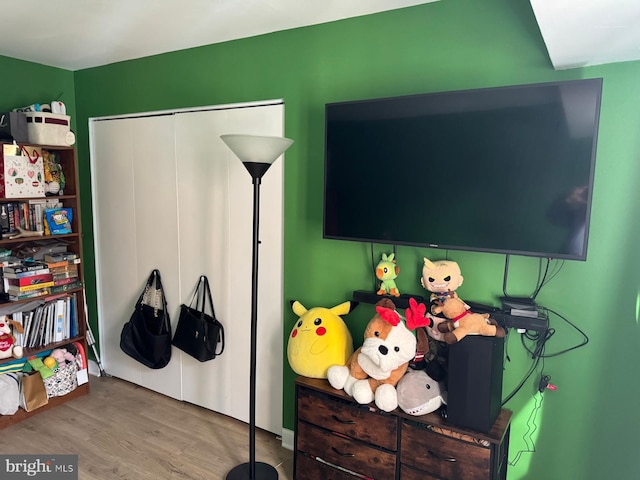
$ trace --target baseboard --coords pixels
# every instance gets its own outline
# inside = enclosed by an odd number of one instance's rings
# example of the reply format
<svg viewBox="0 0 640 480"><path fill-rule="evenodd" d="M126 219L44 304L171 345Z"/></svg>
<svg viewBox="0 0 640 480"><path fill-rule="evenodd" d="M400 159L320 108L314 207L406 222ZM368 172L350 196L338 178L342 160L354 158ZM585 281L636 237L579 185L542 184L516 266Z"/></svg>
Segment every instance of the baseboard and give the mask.
<svg viewBox="0 0 640 480"><path fill-rule="evenodd" d="M100 369L98 365L95 361L91 360L89 360L88 365L89 374L95 376L99 377L100 375Z"/></svg>
<svg viewBox="0 0 640 480"><path fill-rule="evenodd" d="M294 450L294 445L295 433L294 431L283 428L281 437L282 439L282 447L292 451Z"/></svg>

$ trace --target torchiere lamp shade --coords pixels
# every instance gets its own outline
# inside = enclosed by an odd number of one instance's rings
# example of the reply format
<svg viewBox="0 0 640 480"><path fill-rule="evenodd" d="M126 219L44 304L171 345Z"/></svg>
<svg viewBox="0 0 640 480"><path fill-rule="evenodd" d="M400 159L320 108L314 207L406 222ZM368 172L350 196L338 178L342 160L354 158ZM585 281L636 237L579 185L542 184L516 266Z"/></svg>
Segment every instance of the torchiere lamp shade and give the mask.
<svg viewBox="0 0 640 480"><path fill-rule="evenodd" d="M243 163L253 178L261 178L268 169L282 153L287 150L294 140L282 137L239 134L227 134L219 136L225 143Z"/></svg>

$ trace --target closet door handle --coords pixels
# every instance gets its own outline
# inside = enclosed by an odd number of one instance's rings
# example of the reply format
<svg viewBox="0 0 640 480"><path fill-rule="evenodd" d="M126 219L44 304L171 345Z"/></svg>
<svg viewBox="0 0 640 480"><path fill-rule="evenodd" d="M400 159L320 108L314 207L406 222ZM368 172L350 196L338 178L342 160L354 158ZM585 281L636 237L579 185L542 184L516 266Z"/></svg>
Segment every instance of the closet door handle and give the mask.
<svg viewBox="0 0 640 480"><path fill-rule="evenodd" d="M344 453L340 451L334 447L331 447L334 452L339 455L343 457L355 457L355 454L349 453Z"/></svg>
<svg viewBox="0 0 640 480"><path fill-rule="evenodd" d="M342 424L347 425L354 425L356 422L352 420L343 420L338 417L335 414L331 416L334 420Z"/></svg>
<svg viewBox="0 0 640 480"><path fill-rule="evenodd" d="M428 450L428 454L433 457L439 460L447 462L457 462L457 458L451 457L443 456L431 450Z"/></svg>

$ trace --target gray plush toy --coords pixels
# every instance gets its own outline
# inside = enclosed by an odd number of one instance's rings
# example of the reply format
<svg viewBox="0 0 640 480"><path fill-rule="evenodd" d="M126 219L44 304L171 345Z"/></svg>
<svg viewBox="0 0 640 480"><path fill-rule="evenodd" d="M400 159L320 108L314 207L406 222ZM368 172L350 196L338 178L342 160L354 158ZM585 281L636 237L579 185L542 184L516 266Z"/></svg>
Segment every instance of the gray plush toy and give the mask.
<svg viewBox="0 0 640 480"><path fill-rule="evenodd" d="M442 390L442 385L431 378L427 374L424 370L415 370L409 369L401 379L396 387L398 399L398 406L407 414L418 416L433 412L446 403L446 392Z"/></svg>

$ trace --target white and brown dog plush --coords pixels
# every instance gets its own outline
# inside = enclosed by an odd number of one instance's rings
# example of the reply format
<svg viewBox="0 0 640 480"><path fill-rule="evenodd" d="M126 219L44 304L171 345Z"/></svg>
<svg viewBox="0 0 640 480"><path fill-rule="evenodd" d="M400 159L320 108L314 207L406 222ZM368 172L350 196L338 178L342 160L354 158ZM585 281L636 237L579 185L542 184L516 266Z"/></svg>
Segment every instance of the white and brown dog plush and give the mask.
<svg viewBox="0 0 640 480"><path fill-rule="evenodd" d="M0 319L0 359L4 359L12 357L21 358L23 354L23 350L21 346L17 345L12 331L12 327L16 329L19 333L23 333L23 328L21 324L5 316Z"/></svg>
<svg viewBox="0 0 640 480"><path fill-rule="evenodd" d="M416 351L416 339L412 332L408 330L396 311L394 303L385 297L376 304L376 314L366 327L363 345L354 352L345 365L335 365L328 368L328 380L333 388L342 389L360 404L367 404L373 401L379 409L388 412L394 410L398 405L396 386L407 370L408 362L414 358Z"/></svg>

